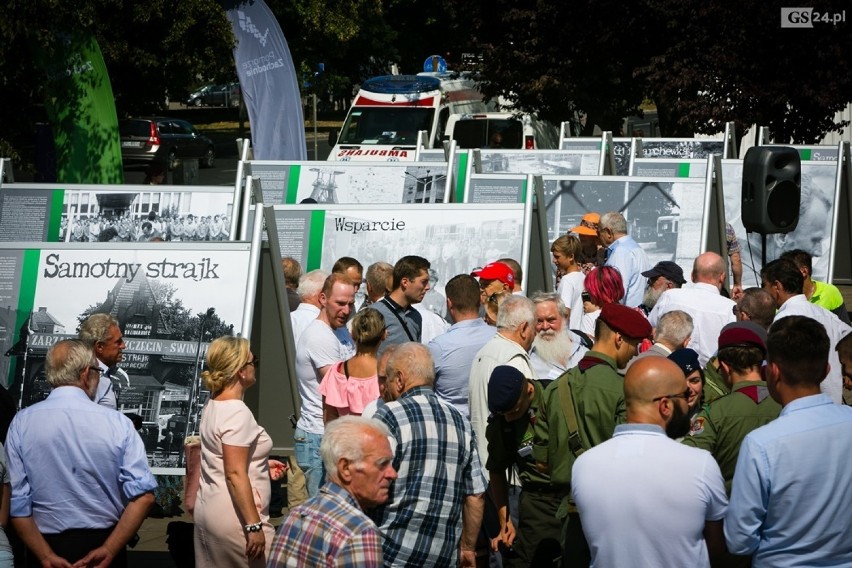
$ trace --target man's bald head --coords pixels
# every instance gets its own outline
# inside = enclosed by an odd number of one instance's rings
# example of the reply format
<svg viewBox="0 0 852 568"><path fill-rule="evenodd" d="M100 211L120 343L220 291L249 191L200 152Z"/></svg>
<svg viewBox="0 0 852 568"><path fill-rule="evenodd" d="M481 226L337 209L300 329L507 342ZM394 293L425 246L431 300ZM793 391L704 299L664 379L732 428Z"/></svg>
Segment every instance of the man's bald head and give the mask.
<svg viewBox="0 0 852 568"><path fill-rule="evenodd" d="M687 382L684 374L678 365L664 357L647 357L635 361L630 367L625 377L624 384L624 394L627 407L627 419L629 423L636 423L657 424L665 428L670 415L660 412L660 399L669 397L669 395L683 395L687 389ZM686 398L681 402L675 396L671 398L671 404L681 404L686 407Z"/></svg>
<svg viewBox="0 0 852 568"><path fill-rule="evenodd" d="M726 266L724 261L721 256L713 252L705 252L696 258L693 265L692 278L693 282L698 283L705 283L720 287L723 283L726 272Z"/></svg>

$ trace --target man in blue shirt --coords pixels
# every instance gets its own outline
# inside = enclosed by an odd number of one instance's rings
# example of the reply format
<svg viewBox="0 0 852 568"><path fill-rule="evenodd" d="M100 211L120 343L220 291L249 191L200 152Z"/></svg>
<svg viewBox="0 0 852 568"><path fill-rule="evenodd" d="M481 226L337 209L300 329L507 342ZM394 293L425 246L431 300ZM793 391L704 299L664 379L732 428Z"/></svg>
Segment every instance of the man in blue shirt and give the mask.
<svg viewBox="0 0 852 568"><path fill-rule="evenodd" d="M624 283L625 293L622 303L630 307L637 307L642 303L646 280L641 274L652 266L644 250L627 232L627 223L623 215L617 212L609 212L600 217L599 236L602 243L607 247L605 265L617 268L621 274Z"/></svg>
<svg viewBox="0 0 852 568"><path fill-rule="evenodd" d="M784 408L777 419L749 434L742 443L733 481L733 487L724 527L728 549L735 554L753 554L753 568L782 566L789 567L834 566L847 565L852 557L852 525L849 521L852 508L852 468L847 466L852 451L852 408L834 404L828 396L820 392L820 384L828 372L829 339L824 327L818 322L805 316L793 315L776 320L770 328L767 343L768 353L765 371L767 386L771 395Z"/></svg>
<svg viewBox="0 0 852 568"><path fill-rule="evenodd" d="M80 565L126 566L126 546L144 520L152 503L156 482L148 466L143 443L128 417L93 402L101 374L93 350L82 340L70 339L58 342L48 351L45 366L47 380L54 389L46 400L24 409L16 415L9 429L6 448L12 488L11 509L12 524L32 554L30 566L67 566L80 560Z"/></svg>
<svg viewBox="0 0 852 568"><path fill-rule="evenodd" d="M463 413L465 417L470 418L469 399L470 372L473 361L479 351L497 332L497 328L489 325L479 316L480 300L480 286L472 275L462 274L452 278L446 285L447 303L450 315L455 323L444 333L431 340L428 345L435 362L435 376L434 391L439 398L453 405Z"/></svg>

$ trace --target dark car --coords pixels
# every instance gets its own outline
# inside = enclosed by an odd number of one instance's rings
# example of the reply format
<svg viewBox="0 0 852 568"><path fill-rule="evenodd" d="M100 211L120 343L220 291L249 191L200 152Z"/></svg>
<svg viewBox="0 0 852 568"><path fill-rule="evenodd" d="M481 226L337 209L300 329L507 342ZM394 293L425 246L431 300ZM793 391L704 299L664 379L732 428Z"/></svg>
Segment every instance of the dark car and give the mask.
<svg viewBox="0 0 852 568"><path fill-rule="evenodd" d="M231 83L222 85L208 85L191 94L187 101L187 106L213 106L238 107L240 104L240 97L241 93L239 83Z"/></svg>
<svg viewBox="0 0 852 568"><path fill-rule="evenodd" d="M212 140L200 133L187 121L164 117L152 117L148 118L136 118L121 120L119 126L123 161L126 163L159 161L168 165L172 170L180 159L189 158L198 158L201 167L213 167L215 160L215 146Z"/></svg>

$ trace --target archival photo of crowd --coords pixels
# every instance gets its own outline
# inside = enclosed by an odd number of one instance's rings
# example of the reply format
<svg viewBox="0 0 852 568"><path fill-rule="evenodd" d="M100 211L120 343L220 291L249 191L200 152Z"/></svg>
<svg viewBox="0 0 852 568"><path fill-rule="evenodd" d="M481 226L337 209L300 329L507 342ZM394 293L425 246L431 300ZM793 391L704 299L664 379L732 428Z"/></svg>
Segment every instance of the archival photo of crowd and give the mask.
<svg viewBox="0 0 852 568"><path fill-rule="evenodd" d="M609 211L620 211L629 223L628 232L645 250L653 264L663 260L689 264L700 252L705 220L706 187L704 180L667 178L619 179L613 176L580 179L545 176L543 180L549 241L579 225L583 215L589 212L605 213Z"/></svg>
<svg viewBox="0 0 852 568"><path fill-rule="evenodd" d="M541 175L598 175L602 156L600 150L581 151L569 150L540 150L533 152L525 150L495 150L478 150L480 155L481 173L505 173Z"/></svg>
<svg viewBox="0 0 852 568"><path fill-rule="evenodd" d="M308 162L298 164L252 162L249 167L252 177L259 180L265 204L300 203L304 202L326 204L387 204L410 203L444 203L447 177L447 162L421 164L405 162Z"/></svg>
<svg viewBox="0 0 852 568"><path fill-rule="evenodd" d="M60 230L60 242L198 242L230 240L233 229L234 193L232 188L207 188L203 191L195 190L176 190L162 186L155 191L134 192L70 190L65 190Z"/></svg>
<svg viewBox="0 0 852 568"><path fill-rule="evenodd" d="M823 281L831 281L831 264L834 248L832 233L836 225L837 213L835 206L839 196L837 187L840 170L837 162L823 161L803 161L801 165L801 198L798 224L794 230L787 234L772 234L766 236L766 258L768 262L779 257L785 251L799 249L809 252L813 258L813 279ZM760 271L762 267L762 236L757 233L747 234L742 222L741 209L743 160L722 160L722 172L726 219L733 227L740 245L743 268L743 283L746 287L760 285Z"/></svg>
<svg viewBox="0 0 852 568"><path fill-rule="evenodd" d="M244 299L252 282L248 283L250 252L248 245L234 245L225 250L159 250L150 246L138 250L109 248L93 250L70 247L38 251L37 274L23 275L22 279L36 283L30 313L20 308L16 318L24 322L20 328L12 331L14 378L10 391L23 408L44 399L50 391L44 372L44 358L48 348L61 339L75 336L80 323L93 313L109 313L118 320L126 342L123 358L112 378L119 410L138 422L137 427L144 440L151 466L159 468L182 468L183 439L197 429L198 412L209 394L199 387L199 378L208 344L216 337L241 333L244 317ZM24 349L13 350L19 342Z"/></svg>

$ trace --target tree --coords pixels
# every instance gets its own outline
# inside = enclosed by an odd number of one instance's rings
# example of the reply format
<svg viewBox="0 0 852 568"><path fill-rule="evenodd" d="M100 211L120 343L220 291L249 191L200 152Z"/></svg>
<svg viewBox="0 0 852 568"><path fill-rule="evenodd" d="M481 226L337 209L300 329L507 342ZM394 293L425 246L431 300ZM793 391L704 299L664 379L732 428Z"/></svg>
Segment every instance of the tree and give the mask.
<svg viewBox="0 0 852 568"><path fill-rule="evenodd" d="M645 0L648 18L664 23L657 33L663 39L649 55L647 64L637 69L637 78L648 81L649 93L656 102L661 124L665 132L672 135L719 132L726 121L735 121L739 133L754 125L767 126L777 142L812 143L842 126L834 123L834 115L852 100L852 60L848 48L852 43L852 26L815 23L813 29L781 29L779 4L756 0L733 3L716 0L697 4L665 0ZM823 14L833 9L825 2L812 3Z"/></svg>

